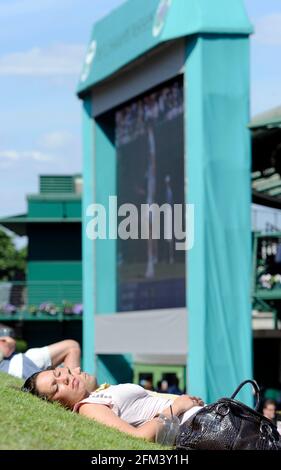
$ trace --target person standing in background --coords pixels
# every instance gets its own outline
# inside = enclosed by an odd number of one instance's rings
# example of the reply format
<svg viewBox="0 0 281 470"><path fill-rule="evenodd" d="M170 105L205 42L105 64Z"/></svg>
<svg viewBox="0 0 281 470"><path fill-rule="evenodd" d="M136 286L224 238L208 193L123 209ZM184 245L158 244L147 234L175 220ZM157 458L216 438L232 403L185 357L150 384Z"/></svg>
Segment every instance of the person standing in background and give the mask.
<svg viewBox="0 0 281 470"><path fill-rule="evenodd" d="M275 423L276 421L276 404L274 400L271 400L269 399L265 401L263 407L263 415L267 418Z"/></svg>
<svg viewBox="0 0 281 470"><path fill-rule="evenodd" d="M155 198L156 196L156 151L155 138L153 129L150 125L148 128L148 164L146 176L147 180L147 191L146 204L150 206L156 202ZM149 232L149 236L147 244L147 264L145 276L147 278L153 278L155 274L155 265L158 261L157 246L157 240L153 240L153 213L149 210L148 216Z"/></svg>

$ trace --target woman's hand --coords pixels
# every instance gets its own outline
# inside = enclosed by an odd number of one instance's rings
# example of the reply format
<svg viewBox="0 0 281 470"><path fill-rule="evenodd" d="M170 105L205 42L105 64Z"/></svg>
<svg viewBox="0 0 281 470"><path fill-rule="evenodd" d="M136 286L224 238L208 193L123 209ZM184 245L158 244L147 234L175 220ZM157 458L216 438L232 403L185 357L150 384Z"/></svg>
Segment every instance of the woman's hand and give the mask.
<svg viewBox="0 0 281 470"><path fill-rule="evenodd" d="M172 407L174 415L175 414L178 416L191 409L192 407L197 406L203 406L204 404L203 400L201 398L187 395L182 395L177 398L174 401Z"/></svg>

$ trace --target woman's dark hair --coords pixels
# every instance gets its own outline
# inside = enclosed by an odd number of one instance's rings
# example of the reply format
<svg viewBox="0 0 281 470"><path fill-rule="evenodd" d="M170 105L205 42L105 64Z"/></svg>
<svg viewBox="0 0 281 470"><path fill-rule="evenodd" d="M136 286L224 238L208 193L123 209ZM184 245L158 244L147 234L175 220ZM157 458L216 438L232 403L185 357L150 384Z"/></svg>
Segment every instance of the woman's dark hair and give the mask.
<svg viewBox="0 0 281 470"><path fill-rule="evenodd" d="M43 371L39 371L28 377L21 388L21 391L30 393L33 395L43 399L48 400L48 396L45 394L40 393L37 387L37 379L38 375ZM53 367L50 367L45 370L53 370Z"/></svg>

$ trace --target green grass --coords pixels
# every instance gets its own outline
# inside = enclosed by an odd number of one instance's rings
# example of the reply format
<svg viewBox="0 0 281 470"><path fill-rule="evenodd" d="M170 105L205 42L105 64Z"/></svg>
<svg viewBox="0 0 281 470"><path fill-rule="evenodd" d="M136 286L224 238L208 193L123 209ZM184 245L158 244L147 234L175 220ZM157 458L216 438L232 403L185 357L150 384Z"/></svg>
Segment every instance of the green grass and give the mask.
<svg viewBox="0 0 281 470"><path fill-rule="evenodd" d="M57 404L48 403L28 394L19 391L22 381L0 372L0 431L0 450L14 449L53 449L78 450L82 449L95 450L114 449L127 450L131 449L140 450L159 449L160 447L145 440L133 438L125 434L99 424L93 421L66 410Z"/></svg>

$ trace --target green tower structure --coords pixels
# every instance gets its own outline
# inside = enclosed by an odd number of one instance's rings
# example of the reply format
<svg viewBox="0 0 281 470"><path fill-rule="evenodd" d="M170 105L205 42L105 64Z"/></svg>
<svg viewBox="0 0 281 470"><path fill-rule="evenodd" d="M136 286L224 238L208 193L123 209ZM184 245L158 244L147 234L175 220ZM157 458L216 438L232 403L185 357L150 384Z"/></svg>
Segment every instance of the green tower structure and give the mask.
<svg viewBox="0 0 281 470"><path fill-rule="evenodd" d="M99 380L118 382L131 379L135 354L143 353L167 355L185 354L186 359L188 392L202 396L208 403L223 395L230 395L240 382L252 376L252 352L250 282L251 277L250 174L249 93L249 36L252 30L242 1L213 0L129 0L94 25L78 88L78 95L82 101L83 125L83 233L84 363L88 371L97 373ZM184 202L194 205L195 216L194 247L185 254L185 272L186 302L182 309L164 308L134 309L123 312L119 305L118 242L112 237L89 239L86 228L94 214L89 207L94 203L102 205L108 209L110 196L118 196L123 187L129 186L130 177L120 186L120 169L116 139L116 112L136 100L145 100L144 93L149 98L172 80L179 80L183 87L183 126ZM250 404L253 398L249 389L241 393L241 398Z"/></svg>
<svg viewBox="0 0 281 470"><path fill-rule="evenodd" d="M30 346L40 345L71 337L81 340L81 315L65 315L63 309L67 310L76 304L82 305L82 273L81 202L82 180L80 175L40 175L40 193L27 195L27 214L1 218L0 224L20 236L28 236L28 249L26 278L8 283L1 283L4 290L9 288L9 304L15 304L16 312L8 315L0 314L1 321L10 322L18 322L24 329L22 334ZM46 311L51 310L57 309L57 314L52 315ZM69 320L80 320L74 322Z"/></svg>

